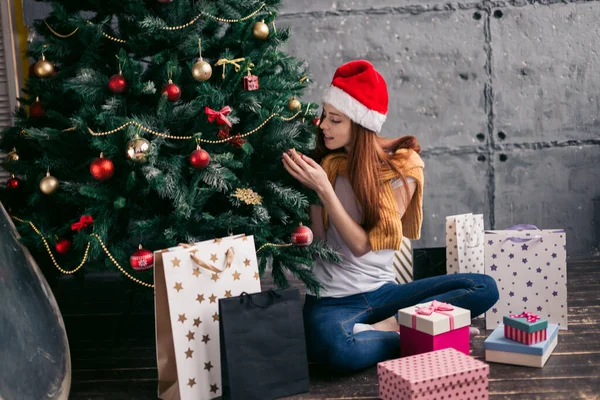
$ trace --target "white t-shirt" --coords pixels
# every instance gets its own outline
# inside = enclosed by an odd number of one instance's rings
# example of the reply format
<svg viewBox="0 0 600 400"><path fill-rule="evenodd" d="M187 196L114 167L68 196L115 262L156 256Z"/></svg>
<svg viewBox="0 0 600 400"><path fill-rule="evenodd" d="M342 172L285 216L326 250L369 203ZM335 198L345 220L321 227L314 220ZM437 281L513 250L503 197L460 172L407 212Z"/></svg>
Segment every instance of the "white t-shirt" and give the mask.
<svg viewBox="0 0 600 400"><path fill-rule="evenodd" d="M389 250L371 251L360 257L356 257L344 242L334 225L330 223L326 233L326 241L332 248L340 253L342 260L341 264L336 264L316 259L313 266L313 273L321 284L320 297L343 297L376 290L386 283L395 281L395 275L390 263L395 251ZM360 223L362 213L348 178L338 174L335 181L334 190L344 208L355 221ZM392 180L392 189L403 185L402 179ZM414 178L406 177L408 183L415 182Z"/></svg>

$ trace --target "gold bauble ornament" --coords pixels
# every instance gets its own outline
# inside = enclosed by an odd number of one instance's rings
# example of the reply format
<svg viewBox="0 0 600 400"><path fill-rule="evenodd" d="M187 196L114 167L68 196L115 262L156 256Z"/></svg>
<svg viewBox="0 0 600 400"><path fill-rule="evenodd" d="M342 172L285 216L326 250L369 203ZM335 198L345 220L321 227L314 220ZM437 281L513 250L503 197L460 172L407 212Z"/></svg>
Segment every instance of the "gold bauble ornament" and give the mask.
<svg viewBox="0 0 600 400"><path fill-rule="evenodd" d="M212 73L212 66L201 58L192 66L192 74L194 78L198 81L206 81L211 77Z"/></svg>
<svg viewBox="0 0 600 400"><path fill-rule="evenodd" d="M16 148L14 148L7 154L6 159L6 161L9 162L14 162L19 160L19 156L16 150Z"/></svg>
<svg viewBox="0 0 600 400"><path fill-rule="evenodd" d="M264 23L264 19L263 21L256 22L253 27L252 32L253 36L258 39L263 40L267 39L269 35L269 30L268 25Z"/></svg>
<svg viewBox="0 0 600 400"><path fill-rule="evenodd" d="M59 180L49 174L51 173L49 172L48 171L45 177L41 179L40 184L40 189L44 194L49 195L53 194L58 188L59 186Z"/></svg>
<svg viewBox="0 0 600 400"><path fill-rule="evenodd" d="M149 152L150 147L150 143L148 140L136 136L135 138L131 140L127 143L126 150L127 158L135 162L142 163L146 162Z"/></svg>
<svg viewBox="0 0 600 400"><path fill-rule="evenodd" d="M38 61L34 66L34 73L37 77L42 78L47 78L53 76L55 71L53 64L46 60L44 55L42 55L42 60Z"/></svg>
<svg viewBox="0 0 600 400"><path fill-rule="evenodd" d="M291 111L296 111L301 109L301 102L294 97L288 101L288 109Z"/></svg>

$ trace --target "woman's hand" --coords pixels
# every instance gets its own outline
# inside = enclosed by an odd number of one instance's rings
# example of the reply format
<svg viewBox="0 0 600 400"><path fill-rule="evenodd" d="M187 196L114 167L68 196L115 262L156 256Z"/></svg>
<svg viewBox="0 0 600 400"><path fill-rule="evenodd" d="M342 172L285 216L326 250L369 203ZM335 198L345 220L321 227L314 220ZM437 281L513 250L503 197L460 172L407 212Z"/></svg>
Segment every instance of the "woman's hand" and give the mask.
<svg viewBox="0 0 600 400"><path fill-rule="evenodd" d="M314 191L319 195L323 194L331 185L326 173L321 166L308 156L298 154L294 149L293 149L283 154L282 160L285 168L291 175L301 183Z"/></svg>

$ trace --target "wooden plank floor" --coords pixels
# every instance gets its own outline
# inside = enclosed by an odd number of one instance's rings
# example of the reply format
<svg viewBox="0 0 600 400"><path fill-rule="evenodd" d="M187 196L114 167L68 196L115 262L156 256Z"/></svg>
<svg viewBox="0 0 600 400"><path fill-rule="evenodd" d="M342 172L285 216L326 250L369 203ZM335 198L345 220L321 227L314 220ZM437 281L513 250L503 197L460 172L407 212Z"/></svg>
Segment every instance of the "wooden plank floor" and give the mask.
<svg viewBox="0 0 600 400"><path fill-rule="evenodd" d="M133 287L115 277L103 275L102 279L86 279L84 283L69 281L56 282L55 291L62 308L71 346L73 370L71 400L144 400L156 398L156 360L154 344L154 332L151 297L138 292L130 298ZM600 258L570 260L568 267L568 302L569 330L560 332L558 346L543 369L490 363L490 398L494 400L505 399L600 399ZM286 398L290 400L321 399L376 399L378 392L376 369L371 368L362 372L346 376L333 376L311 369L311 393ZM473 339L471 355L483 361L483 343L488 333L481 328L482 334ZM110 290L110 296L94 296L116 282L121 286ZM127 317L122 316L130 299L134 300L133 313ZM477 320L475 325L483 328L483 320Z"/></svg>

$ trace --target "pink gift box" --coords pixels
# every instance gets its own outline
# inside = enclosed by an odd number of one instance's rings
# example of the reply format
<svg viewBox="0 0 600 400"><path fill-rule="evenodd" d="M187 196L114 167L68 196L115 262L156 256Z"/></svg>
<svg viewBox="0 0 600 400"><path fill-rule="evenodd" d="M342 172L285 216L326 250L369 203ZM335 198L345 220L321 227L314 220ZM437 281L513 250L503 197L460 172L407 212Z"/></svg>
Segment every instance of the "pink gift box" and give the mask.
<svg viewBox="0 0 600 400"><path fill-rule="evenodd" d="M400 325L401 351L402 357L449 348L453 348L467 355L470 355L470 340L469 329L471 320L469 310L435 301L401 309L398 314L398 321Z"/></svg>
<svg viewBox="0 0 600 400"><path fill-rule="evenodd" d="M488 399L488 384L489 366L485 363L477 360L454 349L451 348L398 359L385 361L378 364L379 390L379 398L386 400L395 400L402 399L411 400L415 399L421 400L458 399L463 400Z"/></svg>

